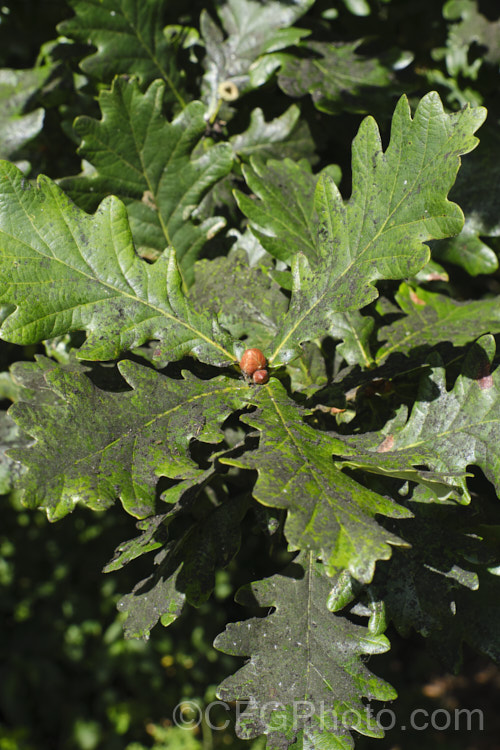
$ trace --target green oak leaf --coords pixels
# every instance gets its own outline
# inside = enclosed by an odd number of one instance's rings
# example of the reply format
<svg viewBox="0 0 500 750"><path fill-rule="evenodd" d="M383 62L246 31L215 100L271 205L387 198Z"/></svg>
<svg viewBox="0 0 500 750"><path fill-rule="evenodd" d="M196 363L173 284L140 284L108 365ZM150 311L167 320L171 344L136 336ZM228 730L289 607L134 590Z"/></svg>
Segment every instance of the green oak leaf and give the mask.
<svg viewBox="0 0 500 750"><path fill-rule="evenodd" d="M252 198L236 190L235 194L239 207L251 221L251 230L265 249L277 259L290 264L297 253L302 252L312 262L317 260L316 240L318 217L314 203L314 195L319 176L313 175L308 162L296 163L290 159L272 160L265 163L252 158L251 167L243 167L245 179L249 187L258 198ZM323 332L343 341L338 350L349 364L360 364L365 367L370 366L372 361L368 341L374 326L374 320L353 310L349 313L335 313L330 318L330 328ZM335 165L325 168L324 173L334 174ZM259 227L265 227L265 234Z"/></svg>
<svg viewBox="0 0 500 750"><path fill-rule="evenodd" d="M349 729L371 737L383 737L383 731L366 709L362 699L391 700L397 695L390 685L369 672L363 662L366 655L380 653L389 650L389 642L383 635L375 634L339 615L325 613L325 604L332 583L312 553L303 553L280 574L253 583L239 591L236 598L241 604L272 608L271 614L229 624L213 643L216 648L233 656L250 657L246 664L219 686L218 695L221 700L249 702L237 721L237 735L248 740L262 733L268 736L268 748L321 747L330 750L349 750L354 746Z"/></svg>
<svg viewBox="0 0 500 750"><path fill-rule="evenodd" d="M370 587L375 598L385 601L386 615L406 638L412 628L424 636L438 635L439 631L447 631L457 612L457 603L460 592L465 589L475 591L480 587L475 562L491 553L475 531L475 510L446 501L442 504L411 502L415 518L396 523L398 533L410 546L404 550L395 550L390 567L383 564L378 565L374 580Z"/></svg>
<svg viewBox="0 0 500 750"><path fill-rule="evenodd" d="M174 250L166 250L152 266L135 254L125 206L114 195L105 199L94 215L89 215L75 206L49 178L39 176L36 187L31 185L16 167L6 162L0 162L0 302L12 313L3 320L1 335L6 341L23 344L34 343L72 331L85 330L88 338L79 351L80 358L89 360L110 359L151 339L158 339L155 355L156 360L163 363L193 352L200 360L216 364L229 363L236 358L230 351L232 340L209 314L194 312L182 291Z"/></svg>
<svg viewBox="0 0 500 750"><path fill-rule="evenodd" d="M128 614L124 624L125 636L148 638L150 630L160 619L163 625L168 626L179 616L186 600L194 606L199 606L209 598L215 583L215 570L226 567L238 552L241 533L240 524L249 506L248 495L232 497L193 520L180 538L169 541L155 557L155 568L153 574L136 584L132 592L121 598L117 605L120 612ZM152 519L142 536L133 541L135 553L142 554L149 548L154 549L156 544L150 540L158 528L158 519ZM108 570L114 569L108 565Z"/></svg>
<svg viewBox="0 0 500 750"><path fill-rule="evenodd" d="M11 374L9 371L0 371L0 400L9 400L13 402L19 399L19 386L15 383Z"/></svg>
<svg viewBox="0 0 500 750"><path fill-rule="evenodd" d="M280 318L287 312L288 300L263 266L249 267L245 251L239 250L227 256L209 260L201 260L194 266L195 282L190 291L193 308L200 311L204 310L218 317L220 324L235 338L252 340L252 346L256 346L265 351L278 329Z"/></svg>
<svg viewBox="0 0 500 750"><path fill-rule="evenodd" d="M374 326L374 318L362 315L359 311L355 310L347 313L338 313L331 316L330 334L336 338L341 339L343 343L337 347L337 351L349 365L358 364L364 367L372 367L374 361L370 352L370 339Z"/></svg>
<svg viewBox="0 0 500 750"><path fill-rule="evenodd" d="M15 159L20 149L40 132L43 126L44 118L44 108L38 108L30 112L25 111L29 104L29 101L45 82L51 70L50 66L40 66L32 69L24 70L0 69L0 159ZM23 162L22 167L29 165Z"/></svg>
<svg viewBox="0 0 500 750"><path fill-rule="evenodd" d="M195 440L216 444L224 439L219 426L229 414L245 405L249 387L240 380L221 377L206 381L184 372L181 380L161 376L157 371L128 360L119 362L118 370L124 380L106 390L95 383L91 369L74 361L64 366L39 356L36 363L18 363L14 369L14 376L27 384L26 398L11 407L9 414L24 431L37 440L32 446L10 450L9 456L27 467L20 483L26 506L45 508L50 520L57 520L73 510L76 503L80 502L95 510L107 508L119 497L128 514L141 518L154 514L157 480L162 476L181 481L165 494L170 503L192 486L197 487L206 480L210 470L200 468L190 453L190 443Z"/></svg>
<svg viewBox="0 0 500 750"><path fill-rule="evenodd" d="M470 494L465 483L468 465L478 465L500 492L500 413L499 370L492 371L491 365L495 352L495 343L492 335L484 335L470 348L454 387L448 392L441 358L436 352L430 355L431 372L422 377L415 403L408 419L404 408L381 432L349 438L349 449L358 455L343 464L393 476L404 476L418 482L439 481L449 495L458 489L458 499L465 503L470 502ZM363 447L369 451L362 456Z"/></svg>
<svg viewBox="0 0 500 750"><path fill-rule="evenodd" d="M252 231L266 250L274 257L289 264L297 253L302 252L309 258L316 259L317 255L316 243L317 225L317 217L314 207L314 195L318 178L312 174L311 167L307 161L295 162L291 159L262 161L253 157L250 167L244 166L243 172L247 185L256 198L251 197L239 191L234 192L239 207L249 219Z"/></svg>
<svg viewBox="0 0 500 750"><path fill-rule="evenodd" d="M394 75L389 63L372 56L361 56L356 51L364 40L357 40L352 42L305 42L300 45L301 49L305 50L312 55L306 58L284 53L278 53L273 56L280 67L278 78L279 87L289 96L298 97L310 94L315 105L319 110L331 114L337 114L346 111L366 113L394 94Z"/></svg>
<svg viewBox="0 0 500 750"><path fill-rule="evenodd" d="M113 559L103 568L103 572L108 573L120 569L129 563L145 554L154 551L165 544L167 540L167 526L176 515L175 508L166 513L159 514L143 519L137 522L136 526L142 533L133 539L121 543L116 549Z"/></svg>
<svg viewBox="0 0 500 750"><path fill-rule="evenodd" d="M352 162L353 186L351 199L345 205L332 179L321 177L316 188L316 207L320 220L317 244L317 260L312 262L303 254L296 255L293 262L294 286L289 311L275 340L270 363L284 364L297 355L300 343L317 337L327 330L333 313L359 309L370 303L378 294L373 282L379 279L405 278L415 274L429 260L429 250L424 241L458 233L464 223L461 209L446 198L458 171L461 155L473 149L478 140L472 135L484 120L485 112L482 108L467 108L455 114L445 114L438 95L433 91L422 99L412 120L406 96L400 99L393 116L390 142L385 154L382 149L378 127L371 117L365 118L354 141Z"/></svg>
<svg viewBox="0 0 500 750"><path fill-rule="evenodd" d="M399 550L394 551L394 565L379 564L373 583L367 588L372 600L385 602L386 614L405 638L413 628L428 639L430 649L449 670L456 670L461 665L462 643L467 642L475 651L486 654L496 661L500 658L500 644L495 611L500 589L499 567L500 527L496 525L497 515L487 499L476 496L469 507L457 506L448 501L437 506L432 497L416 491L410 504L416 516L409 521L396 522L397 532L412 545L401 554Z"/></svg>
<svg viewBox="0 0 500 750"><path fill-rule="evenodd" d="M437 260L461 266L471 275L476 276L480 274L493 273L498 267L497 255L488 244L488 237L500 237L500 222L498 208L498 196L500 189L500 138L498 122L484 126L481 132L481 142L478 148L465 162L460 170L455 184L450 193L450 197L458 202L465 214L465 223L462 232L456 237L442 240L432 244L432 254Z"/></svg>
<svg viewBox="0 0 500 750"><path fill-rule="evenodd" d="M23 468L10 457L5 452L11 449L28 446L32 441L29 435L25 434L13 420L10 414L4 411L0 411L0 495L6 494L12 490L21 477Z"/></svg>
<svg viewBox="0 0 500 750"><path fill-rule="evenodd" d="M292 105L281 115L266 123L262 109L256 108L250 113L250 123L247 129L229 139L236 155L246 163L252 157L280 159L289 158L297 160L304 158L310 163L314 163L316 159L314 158L315 146L307 122L300 119L300 109L296 105Z"/></svg>
<svg viewBox="0 0 500 750"><path fill-rule="evenodd" d="M467 642L475 651L486 654L496 661L500 658L500 642L495 611L500 587L498 560L500 527L478 522L488 513L478 497L470 507L458 506L448 500L438 505L430 495L426 496L417 490L410 499L415 518L396 522L393 529L411 545L407 549L395 550L390 564L378 564L373 582L365 590L345 571L337 576L327 604L332 612L347 609L353 615L370 616L369 627L379 632L380 625L385 631L390 620L403 637L408 637L413 629L426 638L430 652L450 670L456 671L461 665L462 643Z"/></svg>
<svg viewBox="0 0 500 750"><path fill-rule="evenodd" d="M344 452L345 446L339 436L316 430L304 421L305 414L296 403L289 398L284 387L273 377L265 388L253 389L248 398L259 410L241 417L242 421L258 430L260 434L259 448L238 458L221 458L222 463L258 471L258 477L253 495L264 506L288 509L285 532L292 549L307 548L317 551L331 575L338 568L348 568L357 579L366 582L372 579L376 560L390 558L391 546L402 543L396 536L382 528L375 520L376 513L391 517L406 517L409 512L391 500L363 486L335 467L333 455Z"/></svg>
<svg viewBox="0 0 500 750"><path fill-rule="evenodd" d="M379 330L378 335L383 344L377 352L376 359L378 365L392 353L409 354L414 348L426 346L431 347L446 341L452 342L456 346L462 346L471 342L483 333L500 333L500 311L497 299L491 298L458 302L444 295L433 293L421 288L415 288L403 283L394 297L405 316L391 324L383 327Z"/></svg>
<svg viewBox="0 0 500 750"><path fill-rule="evenodd" d="M264 4L254 0L229 0L218 5L218 13L224 32L214 22L206 10L202 11L200 23L201 33L206 46L205 73L202 84L203 97L208 103L208 109L211 116L217 112L221 99L233 100L255 87L250 76L251 68L257 59L264 53L282 49L295 44L310 32L292 26L311 6L315 0L291 0L285 4L273 0Z"/></svg>
<svg viewBox="0 0 500 750"><path fill-rule="evenodd" d="M221 217L213 216L200 223L194 220L193 213L205 195L216 183L230 172L232 164L232 150L228 144L221 143L207 148L195 158L193 152L206 131L205 109L201 102L192 102L170 123L163 115L164 82L156 80L143 95L134 79L115 78L111 90L102 90L99 97L102 120L79 116L74 123L74 131L83 139L78 152L95 168L91 175L68 178L61 182L62 186L81 207L92 212L105 196L112 193L126 204L134 242L141 255L157 257L168 245L174 247L184 277L192 281L192 265L202 247L226 222Z"/></svg>
<svg viewBox="0 0 500 750"><path fill-rule="evenodd" d="M428 263L409 279L409 283L422 284L434 281L440 281L449 282L449 275L445 269L437 262L431 258Z"/></svg>
<svg viewBox="0 0 500 750"><path fill-rule="evenodd" d="M479 231L473 227L474 223L467 214L464 229L457 237L443 240L432 247L432 255L442 262L449 263L462 267L471 276L494 273L498 267L498 260L495 252L479 235ZM498 236L498 228L492 232L490 236Z"/></svg>
<svg viewBox="0 0 500 750"><path fill-rule="evenodd" d="M500 32L500 20L491 21L479 12L476 0L448 0L443 7L443 16L450 21L459 21L450 25L446 50L446 64L448 72L451 76L455 77L461 74L476 80L479 67L485 62L496 65L500 62L500 52L498 46L498 40ZM470 50L473 45L481 45L482 53L480 57L473 56L472 61L470 59Z"/></svg>
<svg viewBox="0 0 500 750"><path fill-rule="evenodd" d="M295 255L302 251L311 261L317 259L316 241L318 218L314 202L315 189L321 174L329 174L336 182L340 182L340 171L337 165L329 165L318 175L313 175L309 161L303 160L296 162L289 158L279 160L273 159L266 162L254 156L250 161L250 166L244 165L243 170L245 180L252 193L252 198L238 190L234 191L238 206L249 219L251 231L261 244L273 257L290 265Z"/></svg>
<svg viewBox="0 0 500 750"><path fill-rule="evenodd" d="M302 354L300 358L289 364L287 368L287 373L290 378L291 389L295 392L300 392L309 396L315 395L320 388L326 386L329 380L327 370L326 361L327 357L317 343L313 342L306 342L302 348Z"/></svg>
<svg viewBox="0 0 500 750"><path fill-rule="evenodd" d="M168 88L170 101L185 106L183 86L183 74L177 63L177 42L163 33L164 19L169 0L68 0L75 13L74 17L59 24L57 29L61 34L96 47L97 51L83 59L80 65L85 73L107 83L117 74L137 75L144 87L157 78L164 80Z"/></svg>

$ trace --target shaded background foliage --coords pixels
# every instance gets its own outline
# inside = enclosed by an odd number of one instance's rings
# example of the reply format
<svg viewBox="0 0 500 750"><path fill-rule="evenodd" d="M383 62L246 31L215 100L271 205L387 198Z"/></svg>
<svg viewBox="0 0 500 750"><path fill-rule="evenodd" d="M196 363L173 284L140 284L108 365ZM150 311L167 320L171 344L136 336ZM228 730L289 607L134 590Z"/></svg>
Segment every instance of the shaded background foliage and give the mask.
<svg viewBox="0 0 500 750"><path fill-rule="evenodd" d="M0 571L2 620L0 635L0 750L60 749L65 750L119 750L242 747L249 745L235 738L233 728L214 733L205 725L196 733L178 731L169 726L174 706L185 698L205 705L215 698L215 686L241 662L215 650L211 642L227 621L239 619L243 610L232 600L238 586L274 572L276 562L285 563L287 554L279 548L269 560L262 553L269 543L252 512L246 516L247 533L242 550L226 571L217 575L214 598L197 609L190 608L167 630L156 628L148 642L122 639L122 616L116 614L115 603L147 570L143 561L105 577L99 572L120 540L134 535L134 521L116 508L99 515L80 509L49 529L44 514L23 509L14 492L1 497ZM396 49L411 52L411 64L397 67L392 81L366 100L363 89L352 101L337 103L334 118L325 113L322 102L304 95L300 100L301 120L311 129L315 158L308 145L304 154L318 170L333 162L341 166L343 192L350 192L350 143L365 110L376 116L385 139L394 103L401 90L416 98L436 87L452 110L469 101L488 105L490 135L482 133L486 150L499 118L498 61L463 21L459 34L451 35L451 23L460 18L461 4L443 17L444 4L430 0L353 0L335 3L321 0L300 21L300 28L309 29L315 42L329 43L367 38L359 52L365 57L396 58ZM64 0L5 0L0 11L0 68L27 69L51 56L60 62L20 105L20 118L43 108L43 126L7 156L31 165L30 178L42 173L55 177L78 173L80 164L72 122L76 115L99 117L97 90L84 81L74 88L79 62L88 51L83 43L48 45L55 37L56 24L74 15ZM500 678L492 665L467 650L463 679L442 676L417 635L405 640L390 631L393 648L388 655L374 657L373 668L394 684L403 698L397 709L403 714L418 706L482 706L489 719L500 692ZM480 299L491 290L498 292L498 274L494 272L499 231L489 212L475 232L490 238L481 247L483 265L453 272L456 292ZM428 732L413 735L395 730L383 740L384 747L429 748L496 750L500 728L490 721L486 732L474 736ZM227 126L227 135L236 137L249 126L251 112L260 107L267 121L281 115L292 100L285 95L296 72L283 70L279 97L275 84L250 92ZM169 2L163 23L198 26L203 8L215 19L217 3ZM195 98L203 71L200 57L180 50L190 74L184 82L188 94ZM18 347L0 341L1 370L15 361L32 359L38 347ZM471 4L492 23L498 21L498 4L493 0ZM240 220L233 203L221 200L225 217L235 226ZM479 473L471 489L481 496L493 492ZM227 238L218 238L207 252L210 257L226 250ZM463 205L460 193L466 194L467 174L450 195ZM441 250L443 266L454 259L453 242ZM9 404L8 381L0 381L3 409ZM307 52L300 50L295 65L306 65ZM376 742L363 738L356 746L362 748ZM259 739L252 747L264 747Z"/></svg>

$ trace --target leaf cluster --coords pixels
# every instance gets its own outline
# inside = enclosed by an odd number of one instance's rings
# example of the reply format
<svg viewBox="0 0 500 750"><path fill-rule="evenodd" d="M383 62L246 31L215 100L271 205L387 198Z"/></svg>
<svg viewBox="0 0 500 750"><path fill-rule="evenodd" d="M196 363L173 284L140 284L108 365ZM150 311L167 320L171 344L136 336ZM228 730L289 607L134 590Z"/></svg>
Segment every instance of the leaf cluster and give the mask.
<svg viewBox="0 0 500 750"><path fill-rule="evenodd" d="M236 598L255 616L227 626L214 643L220 651L249 660L218 687L222 701L249 701L236 726L241 739L265 735L270 748L352 748L354 732L380 738L383 729L364 710L368 701L393 701L396 691L366 667L366 658L391 648L384 631L392 624L402 635L416 629L456 667L464 642L498 660L498 632L492 624L477 632L491 598L499 595L498 513L485 498L500 494L500 396L495 343L500 327L496 274L498 114L489 93L498 62L494 41L498 21L482 16L475 0L445 2L440 21L445 40L432 39L432 54L409 34L395 47L385 42L402 18L398 2L340 2L332 9L312 0L261 4L255 0L218 0L208 9L189 3L180 14L165 0L68 0L68 12L30 70L0 69L0 157L0 335L10 363L0 378L1 396L15 403L0 415L0 492L17 491L26 507L43 509L56 522L79 506L108 513L120 510L137 521L138 535L119 543L106 573L141 562L149 571L118 603L127 637L147 637L158 621L168 627L190 606L200 607L212 596L218 570L235 568L250 536L257 534L270 576L243 586ZM260 348L266 359L265 383L257 384L238 364L248 348ZM54 128L66 138L66 152L47 168L39 147ZM475 134L486 118L485 103L490 111L481 147ZM485 55L471 61L474 43L485 45ZM305 703L313 709L297 717L296 706Z"/></svg>

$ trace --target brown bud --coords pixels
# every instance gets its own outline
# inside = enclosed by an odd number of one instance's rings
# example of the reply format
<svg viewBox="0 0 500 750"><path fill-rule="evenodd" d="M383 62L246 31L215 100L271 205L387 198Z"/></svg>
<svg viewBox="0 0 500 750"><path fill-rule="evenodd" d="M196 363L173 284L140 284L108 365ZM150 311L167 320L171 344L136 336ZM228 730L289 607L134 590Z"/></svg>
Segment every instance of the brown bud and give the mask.
<svg viewBox="0 0 500 750"><path fill-rule="evenodd" d="M264 369L267 364L267 360L261 350L257 348L251 348L244 352L239 364L243 373L248 376L252 376L256 371Z"/></svg>
<svg viewBox="0 0 500 750"><path fill-rule="evenodd" d="M253 374L253 383L261 385L267 383L269 376L269 372L265 369L258 369Z"/></svg>

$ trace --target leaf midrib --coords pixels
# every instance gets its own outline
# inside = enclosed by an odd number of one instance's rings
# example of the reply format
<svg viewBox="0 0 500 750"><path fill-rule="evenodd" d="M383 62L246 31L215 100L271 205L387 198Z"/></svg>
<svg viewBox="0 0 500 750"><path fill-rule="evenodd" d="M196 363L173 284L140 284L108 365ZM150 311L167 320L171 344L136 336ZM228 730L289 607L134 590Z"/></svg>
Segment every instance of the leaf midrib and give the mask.
<svg viewBox="0 0 500 750"><path fill-rule="evenodd" d="M152 425L181 409L187 409L189 405L201 399L206 399L218 395L222 395L226 393L237 393L241 388L241 384L237 380L230 386L225 386L217 390L207 390L200 394L196 394L187 398L178 404L165 410L155 415L134 432L134 446L138 438L138 434ZM131 437L130 431L128 430L120 435L114 440L98 450L74 461L73 465L76 466L80 463L91 459L105 453L124 439Z"/></svg>
<svg viewBox="0 0 500 750"><path fill-rule="evenodd" d="M413 193L418 177L421 178L422 172L429 168L429 164L426 164L424 168L415 179L411 187L402 197L398 203L386 217L379 230L369 241L361 251L356 254L335 281L338 284L352 268L355 262L359 262L361 258L365 255L369 248L384 232L389 221L404 201L410 197ZM310 314L324 299L331 290L327 287L306 312L305 311L269 358L269 362L272 363L281 349L284 347L293 334L302 323ZM397 226L401 227L415 223L419 223L424 220L421 218ZM427 149L429 124L433 116L431 115L427 121L427 132L425 154ZM399 168L401 160L401 153L400 151L396 174L399 174ZM344 216L348 217L348 213L347 208L343 205ZM372 282L377 276L366 279L366 283ZM452 139L449 134L447 142ZM392 191L394 190L395 181L394 180ZM395 257L392 253L389 257L393 258ZM428 219L435 219L434 215Z"/></svg>
<svg viewBox="0 0 500 750"><path fill-rule="evenodd" d="M183 109L186 107L186 103L171 78L160 63L153 51L149 49L140 32L139 27L134 27L133 23L127 15L123 7L120 9L122 12L124 17L131 28L135 33L135 35L142 47L158 69L174 95Z"/></svg>
<svg viewBox="0 0 500 750"><path fill-rule="evenodd" d="M7 232L4 228L0 229L0 233L10 238L14 243L19 243L52 262L56 262L71 270L72 273L78 274L91 281L111 290L116 294L128 298L134 302L156 311L161 317L171 320L187 329L213 347L217 349L233 362L236 358L222 346L185 321L146 300L141 299L136 294L132 295L122 289L93 276L80 269L75 268L61 258L51 254L51 248L39 233L32 217L26 209L22 200L17 196L18 192L9 175L9 180L14 193L18 199L18 204L32 227L33 232L47 249L50 253L46 255L32 246ZM60 214L80 256L87 266L95 273L81 252L80 247L67 221L65 213L59 209ZM129 282L122 270L122 275L130 288ZM77 309L80 304L72 308L68 307L63 310ZM138 258L134 258L135 263L140 262ZM49 182L49 188L52 193L52 186ZM57 203L60 196L56 194ZM121 269L117 258L117 265ZM56 283L57 279L52 279ZM15 285L15 281L10 283ZM98 304L94 302L89 304Z"/></svg>
<svg viewBox="0 0 500 750"><path fill-rule="evenodd" d="M321 480L322 473L317 470L316 466L302 450L300 445L295 439L293 434L288 428L288 422L279 407L278 398L274 397L272 390L272 385L268 386L269 392L269 398L274 408L282 426L282 429L289 441L302 461L300 472L306 467L318 488L319 492L320 500L314 502L314 506L313 510L309 515L309 519L302 532L302 534L309 531L309 528L323 502L322 498L326 497L330 508L334 511L337 524L341 525L339 518L340 515L348 516L354 525L365 519L366 511L360 506L353 502L353 510L338 502L332 503L327 488ZM295 472L286 484L288 484L299 472ZM336 469L332 458L332 469ZM290 512L293 512L293 506L289 506ZM287 485L283 484L283 488Z"/></svg>

